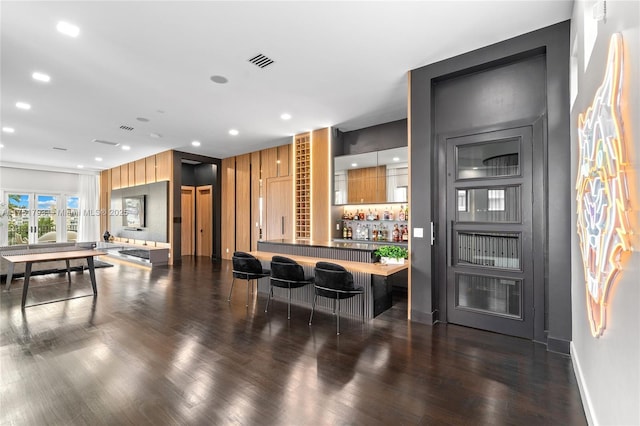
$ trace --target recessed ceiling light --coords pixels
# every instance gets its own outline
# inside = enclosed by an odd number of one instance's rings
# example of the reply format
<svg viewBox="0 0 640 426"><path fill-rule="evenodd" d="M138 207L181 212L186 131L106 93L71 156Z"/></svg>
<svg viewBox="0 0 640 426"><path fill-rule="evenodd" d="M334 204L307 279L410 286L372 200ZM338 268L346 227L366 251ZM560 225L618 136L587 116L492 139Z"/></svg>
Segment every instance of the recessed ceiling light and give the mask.
<svg viewBox="0 0 640 426"><path fill-rule="evenodd" d="M17 102L16 105L17 108L25 110L29 110L31 107L31 105L27 103L23 102Z"/></svg>
<svg viewBox="0 0 640 426"><path fill-rule="evenodd" d="M10 127L2 127L2 131L6 133L14 133L15 131L15 129Z"/></svg>
<svg viewBox="0 0 640 426"><path fill-rule="evenodd" d="M56 27L58 31L62 33L71 37L77 37L79 34L79 28L76 26L67 22L59 21Z"/></svg>
<svg viewBox="0 0 640 426"><path fill-rule="evenodd" d="M291 119L291 115L287 113L284 113L280 115L281 119L286 120L287 120Z"/></svg>
<svg viewBox="0 0 640 426"><path fill-rule="evenodd" d="M162 135L157 133L153 133L153 132L149 134L150 137L156 139L158 139L162 137Z"/></svg>
<svg viewBox="0 0 640 426"><path fill-rule="evenodd" d="M351 166L353 167L357 167L358 164L356 163L352 163Z"/></svg>
<svg viewBox="0 0 640 426"><path fill-rule="evenodd" d="M95 157L95 161L99 162L103 161L103 158L101 157Z"/></svg>
<svg viewBox="0 0 640 426"><path fill-rule="evenodd" d="M226 77L218 75L215 75L210 77L211 81L212 81L219 84L224 84L228 82L228 80Z"/></svg>
<svg viewBox="0 0 640 426"><path fill-rule="evenodd" d="M81 169L85 167L82 165L77 165L77 168Z"/></svg>
<svg viewBox="0 0 640 426"><path fill-rule="evenodd" d="M46 74L38 72L34 72L32 75L32 78L39 81L44 82L49 82L50 80L50 76Z"/></svg>
<svg viewBox="0 0 640 426"><path fill-rule="evenodd" d="M137 117L136 120L142 122L149 122L150 120L148 118L142 117Z"/></svg>
<svg viewBox="0 0 640 426"><path fill-rule="evenodd" d="M231 129L230 131L229 129L229 134L235 136L239 134L239 131L236 129Z"/></svg>
<svg viewBox="0 0 640 426"><path fill-rule="evenodd" d="M199 141L195 140L191 142L191 145L195 147L197 147L201 146L201 143Z"/></svg>
<svg viewBox="0 0 640 426"><path fill-rule="evenodd" d="M126 145L123 145L122 147L122 151L123 150L127 151L131 149L130 146Z"/></svg>
<svg viewBox="0 0 640 426"><path fill-rule="evenodd" d="M399 160L399 157L393 157L393 161L396 162L400 161Z"/></svg>
<svg viewBox="0 0 640 426"><path fill-rule="evenodd" d="M4 145L0 143L0 148L4 148Z"/></svg>

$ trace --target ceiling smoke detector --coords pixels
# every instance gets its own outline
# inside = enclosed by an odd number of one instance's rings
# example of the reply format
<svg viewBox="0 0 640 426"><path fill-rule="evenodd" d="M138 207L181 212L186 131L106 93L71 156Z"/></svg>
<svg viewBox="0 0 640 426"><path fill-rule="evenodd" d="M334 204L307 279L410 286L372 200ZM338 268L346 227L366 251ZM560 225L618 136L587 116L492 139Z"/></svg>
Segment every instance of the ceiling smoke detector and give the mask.
<svg viewBox="0 0 640 426"><path fill-rule="evenodd" d="M252 63L260 68L264 68L274 63L274 60L273 60L262 54L259 54L247 60L251 63Z"/></svg>

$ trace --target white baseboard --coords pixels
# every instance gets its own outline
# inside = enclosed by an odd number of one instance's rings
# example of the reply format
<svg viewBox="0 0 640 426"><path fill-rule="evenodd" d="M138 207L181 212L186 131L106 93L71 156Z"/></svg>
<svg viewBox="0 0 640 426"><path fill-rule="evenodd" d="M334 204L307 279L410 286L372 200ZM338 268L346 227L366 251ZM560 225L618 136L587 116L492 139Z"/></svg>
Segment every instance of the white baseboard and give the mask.
<svg viewBox="0 0 640 426"><path fill-rule="evenodd" d="M573 341L570 344L570 352L574 370L581 397L582 402L584 409L587 423L592 426L598 426L599 424L593 410L593 406L591 402L591 398L587 387L580 363Z"/></svg>

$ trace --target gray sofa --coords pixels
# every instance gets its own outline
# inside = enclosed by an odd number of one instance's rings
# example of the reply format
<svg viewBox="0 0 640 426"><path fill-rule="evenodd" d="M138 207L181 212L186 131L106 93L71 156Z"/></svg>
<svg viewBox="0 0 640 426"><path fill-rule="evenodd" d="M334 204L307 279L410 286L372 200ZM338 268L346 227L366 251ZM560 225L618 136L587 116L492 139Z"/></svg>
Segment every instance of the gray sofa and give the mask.
<svg viewBox="0 0 640 426"><path fill-rule="evenodd" d="M27 244L16 245L0 247L0 255L6 256L24 254L31 252L40 253L62 251L67 251L75 249L83 249L95 247L95 243L80 243L69 242L65 243ZM50 262L40 262L32 264L32 274L66 271L66 265L65 261L52 261ZM7 275L9 268L9 262L4 259L0 259L0 282L6 282ZM25 271L25 263L15 263L13 277L13 279L23 276ZM74 259L69 261L71 268L86 266L86 259Z"/></svg>

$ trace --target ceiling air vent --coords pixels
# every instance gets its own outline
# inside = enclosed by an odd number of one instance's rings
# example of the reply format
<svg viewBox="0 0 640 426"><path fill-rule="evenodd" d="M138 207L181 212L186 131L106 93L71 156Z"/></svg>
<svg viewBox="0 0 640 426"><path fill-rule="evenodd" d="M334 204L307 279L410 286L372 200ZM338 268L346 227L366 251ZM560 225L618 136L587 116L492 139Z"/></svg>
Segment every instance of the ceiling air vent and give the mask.
<svg viewBox="0 0 640 426"><path fill-rule="evenodd" d="M119 146L120 144L120 143L108 141L96 139L93 139L92 142L108 145L113 146Z"/></svg>
<svg viewBox="0 0 640 426"><path fill-rule="evenodd" d="M53 150L63 151L67 151L67 148L57 147L53 147Z"/></svg>
<svg viewBox="0 0 640 426"><path fill-rule="evenodd" d="M134 128L129 126L123 125L122 124L119 128L122 130L130 131L134 130Z"/></svg>
<svg viewBox="0 0 640 426"><path fill-rule="evenodd" d="M265 68L275 62L271 59L262 54L258 54L250 59L248 61L261 68Z"/></svg>

